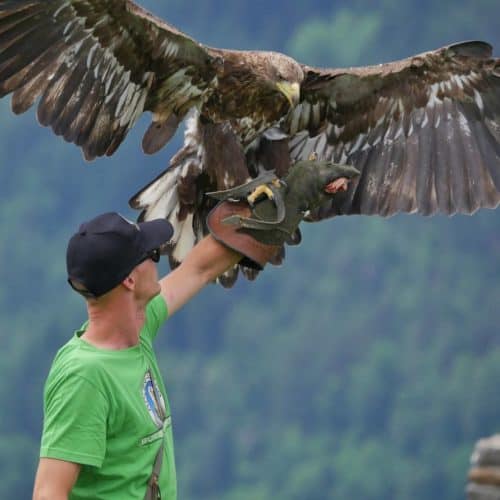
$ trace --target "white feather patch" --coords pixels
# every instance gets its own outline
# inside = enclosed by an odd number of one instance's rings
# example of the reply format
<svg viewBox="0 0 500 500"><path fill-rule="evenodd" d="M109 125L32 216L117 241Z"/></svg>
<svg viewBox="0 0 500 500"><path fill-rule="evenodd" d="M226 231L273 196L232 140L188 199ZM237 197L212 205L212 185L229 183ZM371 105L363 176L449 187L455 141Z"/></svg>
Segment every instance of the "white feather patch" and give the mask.
<svg viewBox="0 0 500 500"><path fill-rule="evenodd" d="M437 94L440 86L439 83L436 83L431 86L431 89L427 106L430 108L434 107L438 101L441 102L440 99L437 98Z"/></svg>
<svg viewBox="0 0 500 500"><path fill-rule="evenodd" d="M96 42L91 48L88 53L87 59L86 62L87 68L90 69L92 62L93 57L95 53L95 52L99 46L98 42L97 44Z"/></svg>
<svg viewBox="0 0 500 500"><path fill-rule="evenodd" d="M72 28L74 24L79 22L78 19L71 19L66 25L63 32L63 36L65 37ZM66 41L68 41L67 39Z"/></svg>
<svg viewBox="0 0 500 500"><path fill-rule="evenodd" d="M173 255L174 259L180 262L182 262L190 250L192 249L196 242L195 234L193 228L193 214L189 214L184 221L175 223L174 224L174 236L176 243Z"/></svg>
<svg viewBox="0 0 500 500"><path fill-rule="evenodd" d="M105 88L104 90L106 95L105 102L106 104L110 101L116 91L116 84L115 86L112 93L110 95L110 88L112 84L116 74L118 70L116 66L116 62L113 62L110 66L110 67L114 66L113 70L109 70L113 72L106 78L105 84Z"/></svg>
<svg viewBox="0 0 500 500"><path fill-rule="evenodd" d="M464 86L463 88L462 78L458 75L453 75L452 78L453 80L460 89L463 90Z"/></svg>
<svg viewBox="0 0 500 500"><path fill-rule="evenodd" d="M122 92L115 110L115 116L119 117L121 113L126 102L128 102L135 88L135 86L130 80ZM130 70L122 76L128 81L129 80Z"/></svg>
<svg viewBox="0 0 500 500"><path fill-rule="evenodd" d="M421 128L425 128L428 125L429 121L428 116L426 110L424 110L424 116L423 120L421 124Z"/></svg>
<svg viewBox="0 0 500 500"><path fill-rule="evenodd" d="M164 56L167 58L176 56L179 50L179 45L173 42L171 40L167 45L164 52Z"/></svg>
<svg viewBox="0 0 500 500"><path fill-rule="evenodd" d="M482 97L480 93L475 89L474 90L474 97L476 104L481 112L482 114L484 111L484 105Z"/></svg>
<svg viewBox="0 0 500 500"><path fill-rule="evenodd" d="M263 135L265 138L271 141L276 141L280 140L285 139L289 136L288 135L278 127L271 127L264 132Z"/></svg>
<svg viewBox="0 0 500 500"><path fill-rule="evenodd" d="M129 123L136 111L136 109L139 99L143 93L140 90L135 92L130 103L128 105L124 110L124 112L121 117L119 123L120 127L122 127Z"/></svg>
<svg viewBox="0 0 500 500"><path fill-rule="evenodd" d="M327 138L325 134L320 134L322 135L319 135L315 150L318 155L320 159L324 158L325 151L327 142Z"/></svg>
<svg viewBox="0 0 500 500"><path fill-rule="evenodd" d="M345 128L345 126L339 127L336 125L334 125L334 134L335 138L338 138L343 132Z"/></svg>
<svg viewBox="0 0 500 500"><path fill-rule="evenodd" d="M311 116L311 120L314 125L318 125L320 123L321 109L321 104L318 102L312 106Z"/></svg>
<svg viewBox="0 0 500 500"><path fill-rule="evenodd" d="M468 120L462 112L458 111L458 117L459 125L461 129L465 136L470 137L472 136L472 134Z"/></svg>
<svg viewBox="0 0 500 500"><path fill-rule="evenodd" d="M67 7L70 3L70 2L71 1L67 0L66 1L62 3L60 7L55 11L52 17L56 20L61 11Z"/></svg>
<svg viewBox="0 0 500 500"><path fill-rule="evenodd" d="M349 152L349 154L352 154L358 151L358 150L361 146L366 136L366 134L364 134L360 133L357 138L355 142L352 146Z"/></svg>

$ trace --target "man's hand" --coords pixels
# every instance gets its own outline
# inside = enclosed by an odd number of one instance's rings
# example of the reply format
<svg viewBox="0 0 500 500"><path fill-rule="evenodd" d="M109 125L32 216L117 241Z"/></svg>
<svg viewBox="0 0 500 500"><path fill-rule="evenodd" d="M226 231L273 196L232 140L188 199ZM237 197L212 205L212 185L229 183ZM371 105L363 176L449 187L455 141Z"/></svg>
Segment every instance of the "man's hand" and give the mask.
<svg viewBox="0 0 500 500"><path fill-rule="evenodd" d="M318 207L329 197L338 192L347 190L349 181L360 173L352 166L340 165L325 161L308 160L296 163L282 180L277 179L271 172L266 172L248 183L229 190L211 194L221 201L209 215L207 225L214 238L245 256L244 264L261 270L278 253L285 242L291 242L305 213ZM266 193L264 199L255 193ZM247 202L250 196L251 203Z"/></svg>

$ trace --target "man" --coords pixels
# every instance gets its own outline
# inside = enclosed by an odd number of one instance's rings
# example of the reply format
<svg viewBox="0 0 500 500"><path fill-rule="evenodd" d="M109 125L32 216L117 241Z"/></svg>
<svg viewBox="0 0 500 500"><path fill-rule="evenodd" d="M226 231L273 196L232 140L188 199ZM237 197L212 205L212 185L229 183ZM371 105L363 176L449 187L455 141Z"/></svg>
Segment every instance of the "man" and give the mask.
<svg viewBox="0 0 500 500"><path fill-rule="evenodd" d="M179 267L159 281L155 264L160 258L159 248L171 238L174 228L164 219L134 224L115 213L106 213L82 225L69 242L67 252L68 281L87 301L88 321L57 354L46 382L44 397L44 423L39 464L34 487L34 500L90 500L176 500L176 482L170 409L153 348L152 342L161 324L207 284L243 258L246 265L260 269L279 252L284 241L294 234L305 212L335 193L347 189L347 182L358 173L355 169L326 162L303 162L295 165L279 187L272 179L274 201L261 200L251 209L247 203L223 201L208 215L207 224L211 233L194 247ZM244 186L226 192L221 198L234 200L237 193L246 199Z"/></svg>
<svg viewBox="0 0 500 500"><path fill-rule="evenodd" d="M177 269L158 281L156 263L159 259L159 247L170 239L173 227L164 219L134 225L115 213L106 213L84 224L69 242L67 253L68 280L73 287L86 297L89 320L57 354L45 387L45 415L40 458L34 489L34 499L142 499L151 476L160 440L164 439L163 458L157 475L162 499L176 499L176 486L169 404L152 347L152 342L161 324L202 288L239 260L242 256L208 236L200 242Z"/></svg>

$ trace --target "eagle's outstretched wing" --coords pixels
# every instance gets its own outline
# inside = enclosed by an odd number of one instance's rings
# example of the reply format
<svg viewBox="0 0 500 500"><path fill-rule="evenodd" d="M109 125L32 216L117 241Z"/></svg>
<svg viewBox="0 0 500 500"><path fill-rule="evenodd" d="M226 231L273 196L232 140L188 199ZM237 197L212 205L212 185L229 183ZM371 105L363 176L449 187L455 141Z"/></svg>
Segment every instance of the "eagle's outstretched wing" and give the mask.
<svg viewBox="0 0 500 500"><path fill-rule="evenodd" d="M0 98L13 92L12 105L14 112L21 113L30 108L39 96L38 117L41 124L52 127L55 133L82 147L86 158L90 160L98 156L111 155L121 143L143 111L152 111L154 123L145 136L145 150L156 150L165 144L185 114L208 88L215 75L218 59L205 48L173 27L156 18L129 0L0 0Z"/></svg>
<svg viewBox="0 0 500 500"><path fill-rule="evenodd" d="M417 212L423 214L446 213L472 213L480 207L495 208L500 202L500 60L492 58L492 48L484 42L464 42L397 62L362 68L325 70L305 67L305 78L302 84L302 101L288 117L284 127L291 137L289 144L292 160L305 159L315 150L319 157L355 165L363 173L344 196L340 195L309 217L312 221L338 214L377 214L386 216L399 212Z"/></svg>
<svg viewBox="0 0 500 500"><path fill-rule="evenodd" d="M173 158L171 167L132 199L132 206L141 209L143 218L167 217L176 227L169 256L175 265L206 231L205 216L210 206L203 193L233 187L261 168L276 168L284 175L293 161L308 158L313 151L322 159L352 164L363 173L344 196L340 194L308 216L310 220L351 213L390 215L397 212L442 213L471 213L481 207L496 207L500 201L500 60L491 58L491 46L482 42L462 43L397 62L372 67L328 70L302 66L283 54L264 52L239 52L205 47L128 0L0 0L0 98L11 93L14 112L24 113L39 98L38 112L40 124L50 126L67 140L81 146L87 159L113 154L144 110L153 112L153 121L142 142L146 153L156 152L168 141L191 108L197 109L188 125L184 148Z"/></svg>

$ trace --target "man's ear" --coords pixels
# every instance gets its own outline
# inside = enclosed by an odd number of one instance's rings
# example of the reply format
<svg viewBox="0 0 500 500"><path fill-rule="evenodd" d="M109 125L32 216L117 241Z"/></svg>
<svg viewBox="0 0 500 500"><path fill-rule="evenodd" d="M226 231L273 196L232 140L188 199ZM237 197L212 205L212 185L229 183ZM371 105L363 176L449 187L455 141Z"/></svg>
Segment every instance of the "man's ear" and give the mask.
<svg viewBox="0 0 500 500"><path fill-rule="evenodd" d="M121 284L127 289L131 291L132 291L135 289L135 285L136 283L135 279L132 275L128 275L122 282Z"/></svg>

